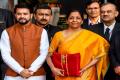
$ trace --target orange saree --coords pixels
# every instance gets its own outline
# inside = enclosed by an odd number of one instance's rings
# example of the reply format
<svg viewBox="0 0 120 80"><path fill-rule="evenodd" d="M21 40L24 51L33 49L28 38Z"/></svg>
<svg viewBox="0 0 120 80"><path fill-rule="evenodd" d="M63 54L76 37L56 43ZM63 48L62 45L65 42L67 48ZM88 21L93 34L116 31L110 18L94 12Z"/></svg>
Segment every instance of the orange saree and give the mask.
<svg viewBox="0 0 120 80"><path fill-rule="evenodd" d="M53 38L53 39L50 45L49 52L49 53L53 53L56 49L58 49L58 53L64 54L68 54L69 52L69 54L80 53L81 58L80 63L80 67L81 69L86 66L86 65L90 63L91 60L98 58L100 58L100 60L93 66L92 66L85 71L81 76L67 76L61 77L59 76L55 76L55 80L101 80L101 76L105 77L104 76L107 70L108 64L108 59L107 54L109 46L108 42L103 38L96 34L90 31L84 29L80 31L74 33L69 36L65 37L63 33L63 31L57 32Z"/></svg>

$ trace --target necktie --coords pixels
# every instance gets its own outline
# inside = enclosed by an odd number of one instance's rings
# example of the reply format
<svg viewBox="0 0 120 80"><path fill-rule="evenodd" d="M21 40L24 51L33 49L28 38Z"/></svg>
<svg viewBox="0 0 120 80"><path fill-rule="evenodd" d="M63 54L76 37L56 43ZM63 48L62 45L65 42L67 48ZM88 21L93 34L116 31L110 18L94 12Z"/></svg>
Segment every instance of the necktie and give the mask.
<svg viewBox="0 0 120 80"><path fill-rule="evenodd" d="M105 36L106 40L110 41L109 40L109 36L110 38L109 30L111 29L107 28L106 27Z"/></svg>

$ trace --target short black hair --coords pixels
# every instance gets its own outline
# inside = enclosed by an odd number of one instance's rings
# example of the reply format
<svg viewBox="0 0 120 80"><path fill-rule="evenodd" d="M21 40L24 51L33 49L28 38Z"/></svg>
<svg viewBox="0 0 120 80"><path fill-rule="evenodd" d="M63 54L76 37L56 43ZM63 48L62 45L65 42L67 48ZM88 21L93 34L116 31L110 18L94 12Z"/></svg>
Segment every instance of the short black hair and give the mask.
<svg viewBox="0 0 120 80"><path fill-rule="evenodd" d="M16 6L15 4L14 13L16 13L16 9L19 8L25 8L29 9L30 13L33 13L33 9L32 8L29 4L21 2L22 3L18 3Z"/></svg>
<svg viewBox="0 0 120 80"><path fill-rule="evenodd" d="M52 14L52 10L51 9L48 5L44 4L37 4L34 9L34 13L36 14L36 11L39 9L47 9L51 10L51 14Z"/></svg>
<svg viewBox="0 0 120 80"><path fill-rule="evenodd" d="M85 6L85 9L87 9L87 7L93 3L98 3L99 5L102 4L98 1L91 0L87 2Z"/></svg>

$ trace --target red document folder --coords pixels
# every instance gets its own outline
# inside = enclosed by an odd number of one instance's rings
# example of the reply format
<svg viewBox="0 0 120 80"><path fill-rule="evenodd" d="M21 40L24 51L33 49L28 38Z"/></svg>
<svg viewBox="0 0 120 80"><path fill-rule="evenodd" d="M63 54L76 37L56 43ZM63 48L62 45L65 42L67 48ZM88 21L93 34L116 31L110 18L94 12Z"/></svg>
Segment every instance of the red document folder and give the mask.
<svg viewBox="0 0 120 80"><path fill-rule="evenodd" d="M65 55L61 54L60 54L56 52L54 52L52 56L52 61L55 67L61 69L65 70L62 72L64 75L65 76L80 76L80 53L70 54L63 54Z"/></svg>

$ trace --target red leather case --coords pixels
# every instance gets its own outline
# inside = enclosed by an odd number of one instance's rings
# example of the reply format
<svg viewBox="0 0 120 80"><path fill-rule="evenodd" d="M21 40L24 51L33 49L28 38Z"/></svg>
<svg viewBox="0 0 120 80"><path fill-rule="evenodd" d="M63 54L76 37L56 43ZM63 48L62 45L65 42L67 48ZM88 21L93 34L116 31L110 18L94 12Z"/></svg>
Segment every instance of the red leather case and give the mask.
<svg viewBox="0 0 120 80"><path fill-rule="evenodd" d="M60 54L56 52L54 52L52 56L52 61L55 67L60 68L58 69L62 69L65 71L61 72L65 75L63 76L80 76L80 53L70 54L63 54L65 55L61 54Z"/></svg>

